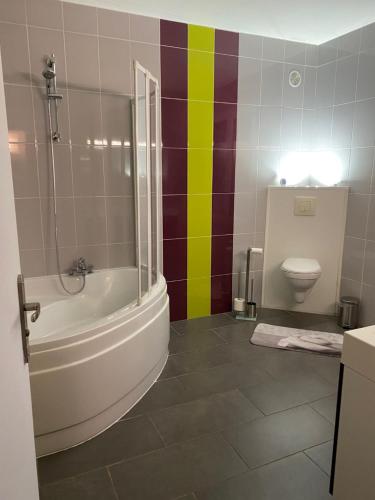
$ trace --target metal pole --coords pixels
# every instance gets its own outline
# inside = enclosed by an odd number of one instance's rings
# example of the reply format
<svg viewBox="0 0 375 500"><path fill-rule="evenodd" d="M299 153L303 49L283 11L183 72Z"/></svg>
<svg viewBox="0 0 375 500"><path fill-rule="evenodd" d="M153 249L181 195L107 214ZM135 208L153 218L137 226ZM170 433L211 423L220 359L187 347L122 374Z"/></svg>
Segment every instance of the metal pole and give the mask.
<svg viewBox="0 0 375 500"><path fill-rule="evenodd" d="M248 295L249 293L249 284L250 268L251 248L248 248L247 253L246 272L245 291L245 299L246 305L249 301Z"/></svg>
<svg viewBox="0 0 375 500"><path fill-rule="evenodd" d="M138 92L138 70L140 67L137 61L134 61L134 82L135 104L134 131L134 143L135 153L134 157L135 161L134 170L135 200L135 215L136 237L136 260L138 276L138 290L137 301L139 306L142 298L141 288L142 284L141 277L141 248L140 217L140 199L139 176L139 171L138 164L139 160L138 153L139 142L138 119L138 101L139 97Z"/></svg>
<svg viewBox="0 0 375 500"><path fill-rule="evenodd" d="M151 169L150 146L150 111L151 113L150 104L150 78L148 70L146 76L146 96L145 100L146 122L146 176L147 198L147 258L148 266L147 270L148 282L148 292L150 291L152 284L152 219L151 215L152 207L151 184Z"/></svg>

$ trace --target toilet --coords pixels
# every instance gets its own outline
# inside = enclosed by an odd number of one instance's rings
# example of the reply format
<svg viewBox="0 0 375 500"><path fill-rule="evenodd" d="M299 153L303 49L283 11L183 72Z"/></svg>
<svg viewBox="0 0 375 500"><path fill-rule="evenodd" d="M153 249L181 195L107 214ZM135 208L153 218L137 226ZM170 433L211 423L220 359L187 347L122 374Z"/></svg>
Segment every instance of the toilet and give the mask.
<svg viewBox="0 0 375 500"><path fill-rule="evenodd" d="M308 258L287 258L280 267L293 289L295 301L298 303L302 303L305 301L308 291L311 290L320 276L322 271L319 263L316 259Z"/></svg>

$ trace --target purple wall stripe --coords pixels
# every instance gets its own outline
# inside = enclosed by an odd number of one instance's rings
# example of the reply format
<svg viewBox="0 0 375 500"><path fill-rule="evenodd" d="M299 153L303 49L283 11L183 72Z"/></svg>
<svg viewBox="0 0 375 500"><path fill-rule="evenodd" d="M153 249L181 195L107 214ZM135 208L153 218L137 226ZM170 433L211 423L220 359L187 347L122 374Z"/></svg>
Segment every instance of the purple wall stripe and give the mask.
<svg viewBox="0 0 375 500"><path fill-rule="evenodd" d="M234 193L235 189L235 173L236 151L233 149L215 149L213 152L213 166L214 170L213 175L213 193Z"/></svg>
<svg viewBox="0 0 375 500"><path fill-rule="evenodd" d="M228 275L214 276L211 277L211 314L217 314L230 311L232 307L232 274L226 274Z"/></svg>
<svg viewBox="0 0 375 500"><path fill-rule="evenodd" d="M187 236L187 195L163 195L163 239L186 238Z"/></svg>
<svg viewBox="0 0 375 500"><path fill-rule="evenodd" d="M239 33L236 33L217 29L215 32L215 50L217 53L238 56L239 52Z"/></svg>
<svg viewBox="0 0 375 500"><path fill-rule="evenodd" d="M219 103L215 102L214 107L214 148L231 149L236 149L237 114L237 104L233 104Z"/></svg>
<svg viewBox="0 0 375 500"><path fill-rule="evenodd" d="M161 46L160 51L161 49L161 93L162 97L176 98L181 99L187 99L187 50L183 49Z"/></svg>
<svg viewBox="0 0 375 500"><path fill-rule="evenodd" d="M232 274L233 256L233 237L230 233L229 235L219 236L213 236L211 241L212 255L211 273L213 277L214 275Z"/></svg>
<svg viewBox="0 0 375 500"><path fill-rule="evenodd" d="M233 231L234 221L234 201L235 179L237 115L238 81L238 56L239 34L216 29L215 38L214 128L212 218L211 261L211 313L215 314L230 311L232 302Z"/></svg>
<svg viewBox="0 0 375 500"><path fill-rule="evenodd" d="M170 299L170 316L172 321L185 319L187 314L187 175L187 69L187 24L161 20L160 25L160 38L162 113L162 141L163 145L162 156L163 202L163 266Z"/></svg>
<svg viewBox="0 0 375 500"><path fill-rule="evenodd" d="M160 41L161 45L171 46L174 47L187 48L188 44L188 25L184 23L175 22L171 21L161 20L160 23Z"/></svg>
<svg viewBox="0 0 375 500"><path fill-rule="evenodd" d="M215 57L215 77L214 84L215 102L237 103L238 83L238 57L235 57L226 55L216 54Z"/></svg>
<svg viewBox="0 0 375 500"><path fill-rule="evenodd" d="M163 148L162 153L162 189L164 195L173 194L187 194L187 150L185 149Z"/></svg>
<svg viewBox="0 0 375 500"><path fill-rule="evenodd" d="M233 234L234 213L234 193L216 194L214 193L212 196L212 235L224 235Z"/></svg>
<svg viewBox="0 0 375 500"><path fill-rule="evenodd" d="M164 240L163 251L163 263L164 275L167 281L171 281L187 279L187 271L186 266L181 265L181 262L186 262L187 258L187 242L186 238L182 239L176 239Z"/></svg>
<svg viewBox="0 0 375 500"><path fill-rule="evenodd" d="M187 148L187 100L179 100L162 98L162 142L164 147Z"/></svg>
<svg viewBox="0 0 375 500"><path fill-rule="evenodd" d="M167 290L169 295L170 301L170 317L171 321L186 319L187 315L187 283L186 279L181 281L173 281L167 283Z"/></svg>

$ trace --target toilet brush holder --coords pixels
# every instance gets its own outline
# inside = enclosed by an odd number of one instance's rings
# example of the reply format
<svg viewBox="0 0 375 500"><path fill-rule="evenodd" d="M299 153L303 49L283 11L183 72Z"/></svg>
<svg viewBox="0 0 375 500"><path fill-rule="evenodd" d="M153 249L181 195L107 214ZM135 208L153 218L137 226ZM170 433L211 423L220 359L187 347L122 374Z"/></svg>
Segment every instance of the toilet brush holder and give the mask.
<svg viewBox="0 0 375 500"><path fill-rule="evenodd" d="M242 312L237 312L236 316L235 316L237 320L252 321L257 321L257 303L252 300L251 300L246 303L245 310ZM252 280L252 288L253 286L253 278Z"/></svg>
<svg viewBox="0 0 375 500"><path fill-rule="evenodd" d="M255 302L252 301L247 303L246 311L248 319L251 320L256 321L257 317L257 307L256 302Z"/></svg>

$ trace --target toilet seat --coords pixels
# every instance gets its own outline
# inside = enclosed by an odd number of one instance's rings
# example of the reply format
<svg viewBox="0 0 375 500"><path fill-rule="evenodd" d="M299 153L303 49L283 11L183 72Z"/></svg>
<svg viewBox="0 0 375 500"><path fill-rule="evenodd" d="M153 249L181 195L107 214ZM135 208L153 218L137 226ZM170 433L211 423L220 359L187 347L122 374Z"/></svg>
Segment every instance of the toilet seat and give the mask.
<svg viewBox="0 0 375 500"><path fill-rule="evenodd" d="M315 259L303 258L287 258L281 266L281 270L292 289L295 302L299 304L303 303L306 299L317 281L320 277L322 272L319 262Z"/></svg>
<svg viewBox="0 0 375 500"><path fill-rule="evenodd" d="M318 261L316 259L304 258L287 258L282 264L281 268L289 277L297 279L315 279L320 276L322 271Z"/></svg>

